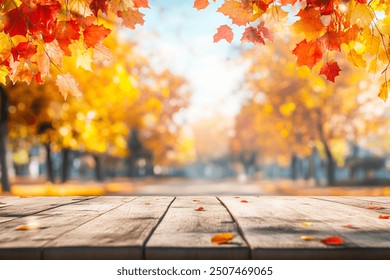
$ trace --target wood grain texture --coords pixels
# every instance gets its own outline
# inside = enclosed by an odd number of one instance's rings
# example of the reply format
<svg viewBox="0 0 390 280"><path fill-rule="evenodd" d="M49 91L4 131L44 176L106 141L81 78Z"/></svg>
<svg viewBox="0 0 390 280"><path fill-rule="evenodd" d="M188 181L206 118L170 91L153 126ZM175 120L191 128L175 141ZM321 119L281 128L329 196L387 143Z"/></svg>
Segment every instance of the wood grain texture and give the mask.
<svg viewBox="0 0 390 280"><path fill-rule="evenodd" d="M247 198L220 198L229 209L243 231L252 250L252 258L257 259L334 259L389 258L390 236L390 223L377 219L377 215L365 209L354 208L337 202L329 202L314 198L300 197L249 197ZM322 244L320 240L330 236L341 236L346 242L344 246L334 247ZM314 241L304 241L299 236L312 236ZM348 224L355 225L354 229L343 227ZM240 199L247 199L249 203L240 203ZM304 226L303 222L310 222L313 226ZM387 248L382 251L378 248Z"/></svg>
<svg viewBox="0 0 390 280"><path fill-rule="evenodd" d="M68 198L74 203L56 207L52 207L33 215L23 216L1 224L0 241L0 259L38 259L42 258L43 247L49 242L57 238L68 231L100 215L133 199L131 198L120 199L111 197L100 197L86 200L77 198ZM21 226L31 226L38 225L39 229L21 230L16 229ZM36 202L41 202L41 199L37 199Z"/></svg>
<svg viewBox="0 0 390 280"><path fill-rule="evenodd" d="M77 203L85 200L92 199L92 197L27 197L25 198L13 196L2 196L0 199L1 204L0 205L0 223L11 220L17 218L24 217L29 215L33 215L46 210L55 208L64 205Z"/></svg>
<svg viewBox="0 0 390 280"><path fill-rule="evenodd" d="M159 222L174 198L170 197L140 197L103 214L69 231L46 245L43 254L43 259L142 259L144 244Z"/></svg>
<svg viewBox="0 0 390 280"><path fill-rule="evenodd" d="M146 259L245 259L249 258L249 250L245 242L240 235L237 227L225 207L214 197L177 197L162 221L159 225L146 245L145 252ZM213 235L225 232L230 232L235 235L234 239L227 244L217 245L210 242ZM204 207L204 211L194 211L200 207Z"/></svg>
<svg viewBox="0 0 390 280"><path fill-rule="evenodd" d="M34 197L30 198L8 197L0 197L0 259L192 259L386 259L390 259L390 219L377 219L380 214L389 215L390 197L260 197L256 196L236 197L152 197L108 196L106 197ZM230 243L222 245L211 244L211 238L215 233L230 232L236 236ZM330 236L341 236L346 243L338 248L321 243L320 240ZM20 231L16 227L32 223L38 224L40 229ZM385 207L378 210L367 209L371 204ZM303 241L300 236L312 236L314 241ZM199 207L203 207L205 211L194 211Z"/></svg>

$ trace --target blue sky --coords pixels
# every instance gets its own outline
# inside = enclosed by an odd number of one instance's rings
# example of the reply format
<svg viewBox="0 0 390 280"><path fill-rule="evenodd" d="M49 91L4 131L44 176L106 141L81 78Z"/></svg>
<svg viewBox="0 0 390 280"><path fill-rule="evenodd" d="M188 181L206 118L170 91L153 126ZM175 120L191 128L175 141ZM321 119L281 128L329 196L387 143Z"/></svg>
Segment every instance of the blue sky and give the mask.
<svg viewBox="0 0 390 280"><path fill-rule="evenodd" d="M231 24L230 20L216 11L220 3L212 3L206 10L198 11L193 8L193 0L149 0L151 9L143 9L145 22L144 26L137 26L137 30L129 32L129 36L137 41L140 52L153 59L152 63L157 67L168 67L176 73L184 76L189 80L193 92L192 105L186 113L185 119L194 120L205 115L209 116L216 112L231 117L239 111L240 101L238 90L245 70L245 65L237 58L238 50L241 46L239 41L241 34L239 29L232 44L222 41L213 44L213 36L220 25L225 24Z"/></svg>

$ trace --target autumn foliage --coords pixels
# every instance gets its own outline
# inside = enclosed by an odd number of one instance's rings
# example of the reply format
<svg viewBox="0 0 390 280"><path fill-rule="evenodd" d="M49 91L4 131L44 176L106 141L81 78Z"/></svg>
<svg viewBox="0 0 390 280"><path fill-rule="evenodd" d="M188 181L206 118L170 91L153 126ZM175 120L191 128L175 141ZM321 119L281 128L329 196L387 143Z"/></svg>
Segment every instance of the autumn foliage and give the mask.
<svg viewBox="0 0 390 280"><path fill-rule="evenodd" d="M112 22L115 17L120 18L123 26L134 29L136 24L143 24L143 15L138 8L148 8L148 0L124 1L90 0L73 1L57 0L24 0L20 1L6 0L0 0L0 82L5 83L8 76L13 82L22 81L29 83L34 79L39 83L43 83L48 76L55 76L57 85L64 96L71 94L76 96L80 94L77 83L73 76L63 70L63 56L70 56L79 57L92 61L93 58L98 59L99 53L104 48L102 41L110 34ZM80 65L78 62L77 66L92 71L88 64Z"/></svg>
<svg viewBox="0 0 390 280"><path fill-rule="evenodd" d="M242 27L241 41L263 44L273 41L273 34L280 32L288 25L300 37L300 41L290 48L295 56L298 66L306 66L321 74L328 80L334 82L342 69L339 61L343 55L354 65L376 75L380 81L379 95L383 100L387 100L389 89L388 75L390 62L389 46L390 20L389 2L382 0L348 0L222 0L217 11L230 19L233 25ZM48 76L54 76L62 94L80 95L78 85L74 77L62 69L62 60L64 56L75 56L92 61L104 46L102 41L111 33L111 27L118 17L122 26L133 29L138 24L144 24L143 13L138 9L149 8L148 0L111 1L107 0L0 0L0 81L4 84L8 76L13 82L22 81L29 83L33 79L42 84ZM225 24L219 27L213 39L217 42L223 39L230 42L234 39L234 28ZM208 8L210 0L195 0L193 7L199 10ZM79 63L75 65L90 70L90 65Z"/></svg>
<svg viewBox="0 0 390 280"><path fill-rule="evenodd" d="M341 56L336 54L341 53L356 67L365 68L369 73L376 74L380 80L379 97L386 101L388 96L389 88L390 42L389 36L390 32L390 10L388 1L378 0L369 1L363 0L355 0L349 1L335 0L223 0L217 11L228 17L233 25L246 27L241 36L241 42L250 42L260 44L265 44L273 40L273 33L281 32L287 24L294 32L300 36L300 41L290 48L295 56L298 66L306 66L311 69L320 64L320 74L325 76L327 80L334 82L342 69L340 65ZM229 42L233 39L228 25L222 25L214 36L214 42L223 39ZM211 2L206 0L195 0L194 7L200 10L206 8Z"/></svg>

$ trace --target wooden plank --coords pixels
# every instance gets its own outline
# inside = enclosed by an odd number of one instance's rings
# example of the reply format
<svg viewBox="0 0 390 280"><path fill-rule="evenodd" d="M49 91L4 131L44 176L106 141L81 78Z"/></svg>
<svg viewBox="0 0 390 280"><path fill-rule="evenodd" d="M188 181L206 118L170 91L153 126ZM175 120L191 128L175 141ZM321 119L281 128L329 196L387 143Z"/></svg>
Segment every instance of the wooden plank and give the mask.
<svg viewBox="0 0 390 280"><path fill-rule="evenodd" d="M1 205L4 206L0 208L0 223L1 223L25 216L37 214L38 213L49 209L53 209L62 205L72 204L81 201L91 199L94 197L29 197L23 198L15 196L2 196L0 199Z"/></svg>
<svg viewBox="0 0 390 280"><path fill-rule="evenodd" d="M46 245L43 254L43 259L142 259L144 243L147 240L174 199L173 197L141 197L103 214L98 217L71 230Z"/></svg>
<svg viewBox="0 0 390 280"><path fill-rule="evenodd" d="M249 249L239 233L237 227L225 207L214 197L177 197L162 221L147 243L145 249L145 255L146 259L249 259ZM211 243L211 237L216 234L224 232L231 232L236 236L229 244L217 245ZM193 211L200 206L204 207L206 211Z"/></svg>
<svg viewBox="0 0 390 280"><path fill-rule="evenodd" d="M376 214L364 209L354 208L343 204L304 197L243 197L239 198L221 197L221 201L225 204L241 228L250 246L253 259L364 259L368 258L379 259L390 259L390 225L389 220L378 220ZM333 247L322 244L320 240L329 236L341 236L346 242L342 247ZM314 241L304 241L299 236L312 236ZM355 225L355 229L342 227L347 224ZM312 222L313 226L304 226L302 222ZM250 203L240 203L244 199Z"/></svg>
<svg viewBox="0 0 390 280"><path fill-rule="evenodd" d="M369 210L376 213L384 215L390 215L390 197L342 197L326 196L324 197L315 197L318 199L340 203L351 206ZM379 206L384 208L382 209L371 209L369 208L374 206Z"/></svg>
<svg viewBox="0 0 390 280"><path fill-rule="evenodd" d="M38 259L42 258L43 247L49 242L55 239L78 226L91 220L106 212L111 210L130 201L135 198L127 197L122 198L118 197L98 197L98 198L87 200L81 200L76 197L76 202L70 198L73 203L46 210L34 215L19 218L0 224L0 259ZM25 225L33 225L39 225L40 229L30 230L16 230L18 226Z"/></svg>

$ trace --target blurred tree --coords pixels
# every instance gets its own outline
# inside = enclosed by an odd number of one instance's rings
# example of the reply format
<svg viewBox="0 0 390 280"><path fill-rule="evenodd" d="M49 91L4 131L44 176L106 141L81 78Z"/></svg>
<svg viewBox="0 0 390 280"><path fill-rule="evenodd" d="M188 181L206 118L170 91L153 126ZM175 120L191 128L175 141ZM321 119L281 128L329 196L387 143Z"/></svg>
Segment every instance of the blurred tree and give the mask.
<svg viewBox="0 0 390 280"><path fill-rule="evenodd" d="M104 48L93 67L93 73L82 69L72 69L75 58L64 59L64 67L78 79L83 96L67 96L66 100L58 93L54 81L48 80L43 86L34 82L29 86L23 83L8 86L11 101L10 114L10 136L13 140L14 150L20 147L30 148L34 144L44 144L47 152L48 176L50 180L54 182L53 166L50 155L52 151L63 151L62 178L63 183L68 179L70 151L77 149L90 153L95 160L96 176L98 180L103 179L101 157L104 153L118 157L124 157L128 155L127 139L131 128L136 127L145 135L142 139L146 146L151 150L156 161L162 161L167 155L167 150L177 149L180 131L175 119L176 114L182 109L188 105L190 93L186 81L182 78L166 70L161 73L157 73L152 69L146 60L134 52L132 43L119 41L112 38L106 41L112 50L112 55Z"/></svg>
<svg viewBox="0 0 390 280"><path fill-rule="evenodd" d="M333 185L335 181L335 174L336 162L342 163L346 154L346 141L355 142L362 136L367 136L370 132L378 127L378 118L374 118L366 112L364 103L358 100L363 95L367 96L367 92L372 85L371 81L363 71L356 71L346 65L337 85L325 81L319 76L313 73L306 66L296 69L293 59L283 42L274 48L262 48L261 52L255 49L246 53L245 57L251 61L251 65L245 77L245 87L252 95L236 119L236 135L234 139L236 150L255 149L260 150L263 157L278 158L286 163L292 157L291 163L296 163L296 156L308 157L314 146L318 147L327 160L327 177L329 185ZM283 40L289 40L285 36ZM292 166L293 171L297 168ZM293 172L293 177L297 176Z"/></svg>

